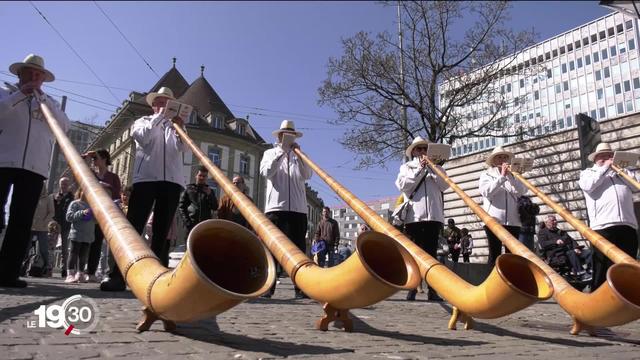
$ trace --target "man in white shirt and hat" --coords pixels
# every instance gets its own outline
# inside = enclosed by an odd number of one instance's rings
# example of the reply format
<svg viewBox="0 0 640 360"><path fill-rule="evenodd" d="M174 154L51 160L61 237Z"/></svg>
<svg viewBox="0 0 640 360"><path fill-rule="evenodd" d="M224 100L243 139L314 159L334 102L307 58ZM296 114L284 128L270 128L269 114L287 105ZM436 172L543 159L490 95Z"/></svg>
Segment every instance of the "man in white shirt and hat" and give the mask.
<svg viewBox="0 0 640 360"><path fill-rule="evenodd" d="M151 248L158 257L163 265L167 266L169 245L167 235L171 226L185 182L183 171L183 153L189 151L187 145L182 142L172 125L174 123L184 128L184 120L177 116L171 119L164 115L164 110L168 101L175 99L172 90L166 87L162 87L156 92L149 93L146 97L147 102L152 108L155 114L138 118L131 127L131 135L135 142L136 152L133 170L132 192L130 196L127 214L127 218L136 230L142 235L146 223L152 210L154 215ZM101 284L101 291L125 291L125 282L119 269L112 260L109 279Z"/></svg>
<svg viewBox="0 0 640 360"><path fill-rule="evenodd" d="M22 62L13 63L8 70L19 78L17 85L5 83L6 87L0 87L0 208L4 208L7 202L10 188L13 187L9 217L0 254L0 287L26 287L27 283L19 278L20 266L28 248L31 226L43 183L50 171L50 160L54 139L39 104L38 99L48 105L64 131L68 130L69 120L55 100L41 90L43 82L54 82L55 76L45 67L44 58L30 53Z"/></svg>
<svg viewBox="0 0 640 360"><path fill-rule="evenodd" d="M612 169L614 151L608 143L599 143L594 152L588 156L589 161L595 162L593 166L584 170L580 173L579 185L584 194L591 228L629 255L635 259L638 251L638 241L637 232L638 226L634 210L632 191L634 187ZM595 289L606 281L606 273L612 262L594 246L592 259L593 263L593 276L591 289ZM634 176L630 171L625 170L629 175ZM638 178L637 173L634 178Z"/></svg>
<svg viewBox="0 0 640 360"><path fill-rule="evenodd" d="M488 157L486 160L486 164L489 168L480 174L479 189L483 199L483 209L508 231L512 236L518 239L521 226L521 222L518 210L518 197L525 194L527 190L525 186L511 174L509 170L510 162L513 157L513 153L504 150L501 146L497 146ZM502 243L488 227L484 226L485 232L487 236L489 245L489 251L488 264L495 265L495 261L502 251ZM510 252L506 248L505 252Z"/></svg>
<svg viewBox="0 0 640 360"><path fill-rule="evenodd" d="M303 162L292 150L300 147L294 140L304 134L295 130L295 122L288 120L283 120L279 129L272 133L278 139L272 149L266 150L260 164L260 174L267 178L265 213L268 219L282 231L302 251L306 253L307 205L305 181L312 177L312 169ZM295 285L295 295L297 299L306 297L299 288ZM271 297L275 290L276 283L264 297Z"/></svg>
<svg viewBox="0 0 640 360"><path fill-rule="evenodd" d="M417 245L433 257L437 258L438 241L443 228L444 219L443 192L450 187L445 180L438 176L434 172L427 164L426 159L429 142L418 135L406 149L405 154L411 160L401 165L395 184L398 190L402 192L404 199L408 200L408 208L405 221L405 232ZM435 301L442 301L435 291L429 285L427 295L428 300ZM411 301L415 300L417 289L408 291L407 300ZM436 165L440 170L444 172L442 166Z"/></svg>

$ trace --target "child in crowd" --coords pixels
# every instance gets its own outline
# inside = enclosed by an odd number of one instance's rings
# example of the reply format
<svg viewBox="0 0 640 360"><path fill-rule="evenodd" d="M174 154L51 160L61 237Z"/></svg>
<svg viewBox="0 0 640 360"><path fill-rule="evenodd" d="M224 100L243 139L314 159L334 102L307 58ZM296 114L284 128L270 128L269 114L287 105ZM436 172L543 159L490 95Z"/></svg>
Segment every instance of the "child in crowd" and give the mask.
<svg viewBox="0 0 640 360"><path fill-rule="evenodd" d="M67 268L67 277L64 283L84 282L88 282L88 276L84 271L88 259L90 246L94 239L95 220L92 212L87 202L82 188L79 188L76 193L76 200L70 203L66 215L66 220L71 223L71 227L69 235L70 247Z"/></svg>

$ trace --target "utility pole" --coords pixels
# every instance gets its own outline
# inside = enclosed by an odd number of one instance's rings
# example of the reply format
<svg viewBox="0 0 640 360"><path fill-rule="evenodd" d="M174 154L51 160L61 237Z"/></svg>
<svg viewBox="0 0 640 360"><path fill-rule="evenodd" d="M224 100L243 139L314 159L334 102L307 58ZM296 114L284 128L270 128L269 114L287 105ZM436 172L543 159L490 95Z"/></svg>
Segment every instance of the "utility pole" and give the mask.
<svg viewBox="0 0 640 360"><path fill-rule="evenodd" d="M405 149L409 146L408 135L405 130L408 128L407 121L407 110L405 92L404 62L403 45L403 36L402 27L401 12L400 1L398 1L397 4L398 30L399 39L400 59L400 79L402 94L402 124L403 128L402 136L404 148ZM404 163L410 160L405 154L403 157Z"/></svg>

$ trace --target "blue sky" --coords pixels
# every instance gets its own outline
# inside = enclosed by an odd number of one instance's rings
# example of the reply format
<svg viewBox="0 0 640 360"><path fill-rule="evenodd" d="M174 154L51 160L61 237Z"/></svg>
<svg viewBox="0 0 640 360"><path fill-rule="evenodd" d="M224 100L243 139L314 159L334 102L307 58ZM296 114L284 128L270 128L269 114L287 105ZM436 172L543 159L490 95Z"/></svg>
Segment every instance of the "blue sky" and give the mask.
<svg viewBox="0 0 640 360"><path fill-rule="evenodd" d="M205 76L237 117L249 117L250 122L265 139L271 139L270 131L278 127L281 119L292 119L305 134L299 143L310 157L358 196L365 200L398 194L393 183L400 162L389 162L387 169L353 170L353 155L341 148L336 141L344 130L328 124L326 120L336 117L330 108L319 108L317 90L325 76L328 57L341 55L340 40L362 30L374 33L396 30L396 9L372 2L97 2L160 76L171 67L171 57L177 57L177 67L189 82L198 78L201 64L206 66ZM0 59L0 81L12 81L7 67L32 52L41 55L59 80L46 89L51 95L69 95L67 111L71 119L103 124L131 90L147 91L158 79L101 12L94 2L33 2L36 6L90 66L102 81L111 87L110 93L28 2L1 2L0 7L0 31L4 37ZM511 26L518 30L534 28L542 40L609 13L595 1L585 2L519 2L513 4ZM332 191L315 175L309 183L329 205L339 203Z"/></svg>

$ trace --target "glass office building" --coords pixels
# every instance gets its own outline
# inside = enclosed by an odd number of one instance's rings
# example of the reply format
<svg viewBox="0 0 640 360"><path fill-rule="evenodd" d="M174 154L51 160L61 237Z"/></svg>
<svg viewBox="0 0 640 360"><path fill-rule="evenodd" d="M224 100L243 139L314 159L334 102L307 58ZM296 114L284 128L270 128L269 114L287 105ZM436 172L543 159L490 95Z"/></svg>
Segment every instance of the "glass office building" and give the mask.
<svg viewBox="0 0 640 360"><path fill-rule="evenodd" d="M500 136L472 137L455 140L452 146L453 156L460 156L488 149L495 146L546 135L575 126L575 115L585 113L598 121L640 111L640 78L638 52L638 20L619 13L612 13L529 47L502 62L507 65L493 87L509 105L499 112L506 122L506 134L518 136ZM481 103L458 108L455 113L465 119L465 126L475 127L489 119L493 112L490 105ZM445 83L441 88L441 95L446 88Z"/></svg>

